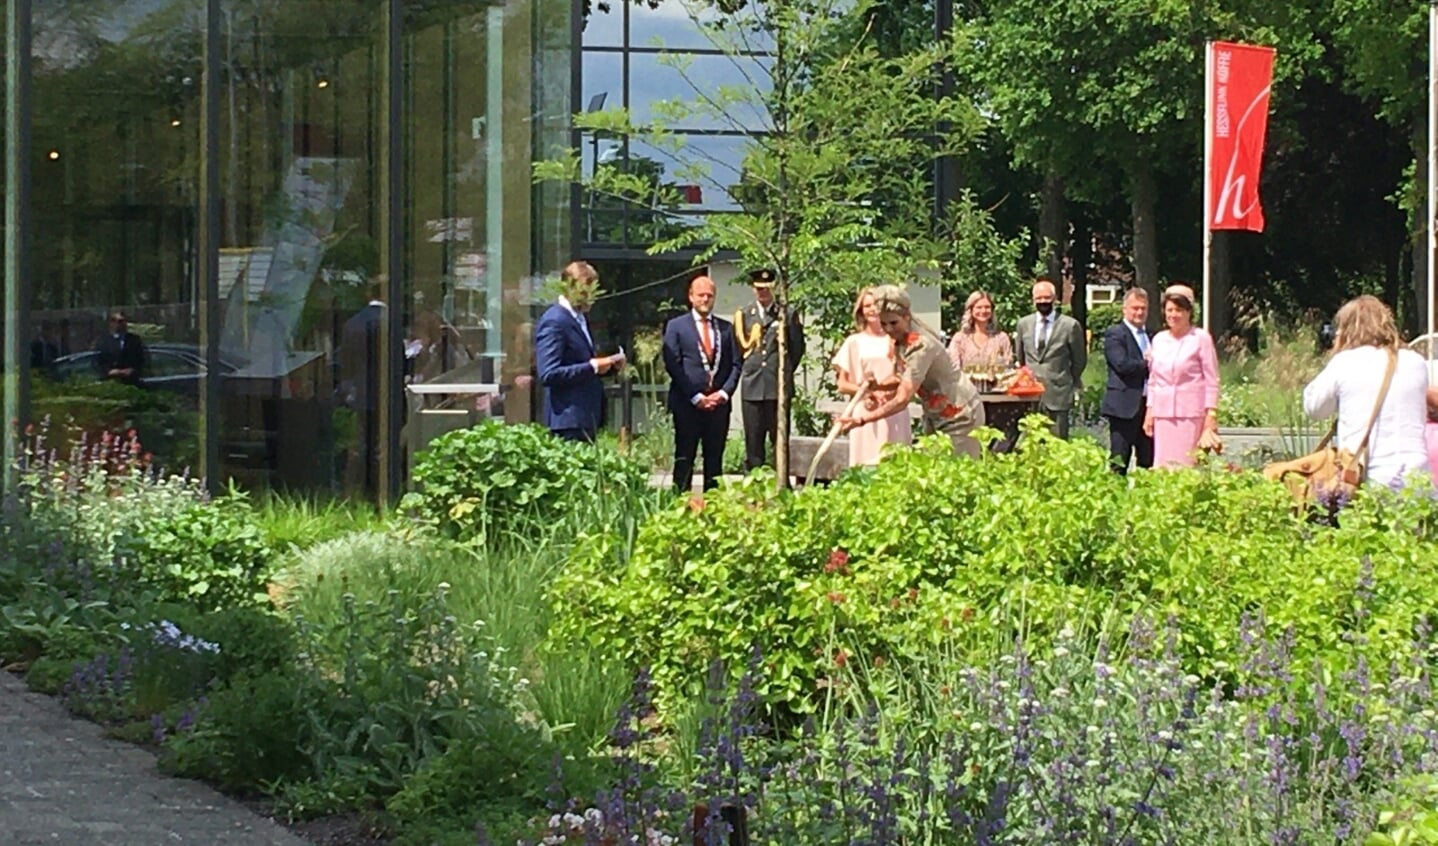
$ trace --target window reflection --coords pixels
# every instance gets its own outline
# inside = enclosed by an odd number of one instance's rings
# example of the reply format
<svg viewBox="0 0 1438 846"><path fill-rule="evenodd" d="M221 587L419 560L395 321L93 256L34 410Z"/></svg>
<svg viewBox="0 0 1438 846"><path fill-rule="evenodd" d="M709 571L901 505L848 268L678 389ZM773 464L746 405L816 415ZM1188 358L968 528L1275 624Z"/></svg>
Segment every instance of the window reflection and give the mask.
<svg viewBox="0 0 1438 846"><path fill-rule="evenodd" d="M245 485L372 495L379 475L445 429L494 415L518 422L531 418L529 317L542 271L568 254L568 196L529 179L532 157L567 143L571 5L563 0L527 0L495 5L433 0L405 17L402 73L392 81L385 73L384 1L295 0L229 10L220 23L219 123L213 140L220 188L219 372L207 373L199 330L205 292L197 235L202 224L198 180L207 152L200 147L202 13L176 14L176 4L36 4L34 157L33 325L7 328L27 336L36 415L74 421L73 434L134 426L157 460L171 469L197 466L200 421L197 398L206 377L218 380L221 406L211 421L221 446L221 475ZM377 386L388 350L398 350L408 394L394 402L405 449L395 456L380 453ZM383 155L387 130L383 108L389 85L402 106L403 170L391 175ZM399 230L400 301L385 302L386 237ZM403 185L402 219L388 221L383 189L392 175ZM403 337L388 338L389 314L401 318Z"/></svg>

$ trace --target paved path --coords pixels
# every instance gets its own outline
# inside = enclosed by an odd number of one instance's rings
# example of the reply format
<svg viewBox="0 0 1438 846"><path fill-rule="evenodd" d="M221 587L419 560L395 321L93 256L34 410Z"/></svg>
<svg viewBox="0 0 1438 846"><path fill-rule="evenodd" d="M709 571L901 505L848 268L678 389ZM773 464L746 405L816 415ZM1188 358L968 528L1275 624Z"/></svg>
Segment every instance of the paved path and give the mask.
<svg viewBox="0 0 1438 846"><path fill-rule="evenodd" d="M66 846L165 846L169 844L232 844L248 846L305 846L301 839L198 782L158 775L152 754L138 747L106 738L97 725L73 718L52 698L29 692L19 678L0 670L0 845L59 844Z"/></svg>

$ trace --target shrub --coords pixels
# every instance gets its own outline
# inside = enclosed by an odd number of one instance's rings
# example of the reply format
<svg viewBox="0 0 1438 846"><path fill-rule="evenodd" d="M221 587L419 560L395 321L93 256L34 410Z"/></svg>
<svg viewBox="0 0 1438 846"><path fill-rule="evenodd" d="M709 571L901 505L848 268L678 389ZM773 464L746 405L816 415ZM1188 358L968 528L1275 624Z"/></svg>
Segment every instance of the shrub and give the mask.
<svg viewBox="0 0 1438 846"><path fill-rule="evenodd" d="M185 601L204 611L249 604L264 599L264 570L273 552L255 520L252 509L243 494L234 492L214 502L196 502L165 519L155 520L134 528L117 546L120 561L109 577L140 585L162 601Z"/></svg>
<svg viewBox="0 0 1438 846"><path fill-rule="evenodd" d="M1039 643L1066 622L1091 630L1108 610L1174 617L1180 652L1190 671L1220 677L1237 663L1237 621L1244 610L1261 609L1273 625L1294 628L1296 663L1321 659L1341 670L1346 641L1360 636L1373 656L1388 655L1435 606L1425 594L1437 561L1431 553L1438 503L1426 495L1365 491L1334 528L1298 521L1283 490L1254 473L1213 466L1187 471L1137 472L1126 480L1107 471L1105 451L1091 444L1058 442L1031 424L1021 453L968 461L954 459L942 441L895 452L873 470L852 472L831 486L777 494L760 482L729 486L707 496L700 510L677 505L645 524L629 557L615 554L610 537L595 537L580 546L550 593L557 615L554 643L585 642L631 668L650 667L664 707L685 700L697 687L695 668L716 659L737 667L757 645L765 660L760 696L799 710L812 709L832 672L851 661L893 660L940 642L977 661L997 639L1017 631ZM1354 612L1360 594L1369 598L1369 613Z"/></svg>
<svg viewBox="0 0 1438 846"><path fill-rule="evenodd" d="M311 761L304 751L308 728L308 680L291 670L239 675L208 695L187 719L183 718L166 740L160 761L163 770L177 775L202 779L229 790L253 792L282 779L301 777L311 771Z"/></svg>
<svg viewBox="0 0 1438 846"><path fill-rule="evenodd" d="M411 477L417 492L405 496L403 506L440 529L445 536L467 541L494 537L529 526L542 527L575 510L593 507L596 502L632 496L646 488L649 469L605 447L559 440L539 426L486 421L478 426L448 433L435 440L417 457Z"/></svg>

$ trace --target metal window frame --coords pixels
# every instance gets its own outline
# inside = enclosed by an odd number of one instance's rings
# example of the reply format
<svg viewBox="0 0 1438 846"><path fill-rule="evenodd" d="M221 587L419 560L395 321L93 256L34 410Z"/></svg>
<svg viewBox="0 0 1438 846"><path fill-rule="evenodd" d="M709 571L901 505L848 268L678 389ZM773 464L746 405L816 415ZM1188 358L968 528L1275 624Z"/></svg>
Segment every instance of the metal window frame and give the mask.
<svg viewBox="0 0 1438 846"><path fill-rule="evenodd" d="M33 222L31 213L32 47L32 0L8 0L6 19L6 80L5 199L4 316L5 321L3 402L5 418L18 428L4 434L5 490L11 492L18 480L15 470L22 453L20 422L29 420L30 384L28 349L30 314L30 252Z"/></svg>

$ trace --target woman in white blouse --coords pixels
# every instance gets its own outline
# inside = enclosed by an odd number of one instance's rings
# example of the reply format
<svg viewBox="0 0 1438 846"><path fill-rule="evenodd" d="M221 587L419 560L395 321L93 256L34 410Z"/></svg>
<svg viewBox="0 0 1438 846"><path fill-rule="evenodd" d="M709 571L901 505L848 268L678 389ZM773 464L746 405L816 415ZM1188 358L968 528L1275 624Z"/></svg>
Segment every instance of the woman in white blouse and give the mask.
<svg viewBox="0 0 1438 846"><path fill-rule="evenodd" d="M1411 472L1428 470L1424 433L1427 410L1428 377L1426 364L1419 354L1402 346L1391 310L1377 298L1366 294L1346 303L1337 313L1334 352L1327 366L1304 390L1304 409L1314 420L1339 415L1335 447L1355 452L1360 446L1379 394L1391 353L1397 356L1393 378L1368 440L1366 481L1385 486L1399 486Z"/></svg>

